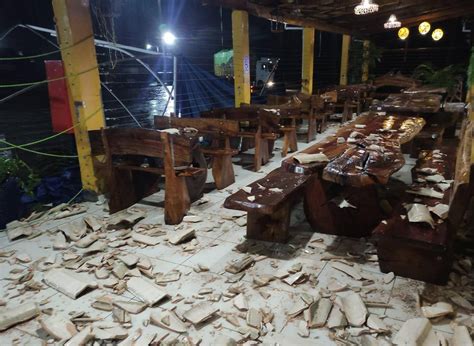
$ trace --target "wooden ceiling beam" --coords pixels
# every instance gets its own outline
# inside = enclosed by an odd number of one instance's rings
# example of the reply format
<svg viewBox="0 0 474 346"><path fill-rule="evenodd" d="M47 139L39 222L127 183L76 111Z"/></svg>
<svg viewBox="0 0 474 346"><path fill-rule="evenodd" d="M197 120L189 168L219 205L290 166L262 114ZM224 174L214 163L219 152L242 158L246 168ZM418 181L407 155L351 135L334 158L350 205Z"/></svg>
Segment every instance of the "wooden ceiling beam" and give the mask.
<svg viewBox="0 0 474 346"><path fill-rule="evenodd" d="M256 4L247 0L202 0L202 5L208 5L221 6L227 8L247 11L249 14L271 20L277 20L280 22L284 22L292 25L296 25L304 27L312 27L318 30L336 33L354 35L358 35L358 32L355 32L346 27L342 27L328 23L328 22L319 20L314 18L305 18L294 15L286 14L282 16L280 13L276 12L274 8L267 7Z"/></svg>

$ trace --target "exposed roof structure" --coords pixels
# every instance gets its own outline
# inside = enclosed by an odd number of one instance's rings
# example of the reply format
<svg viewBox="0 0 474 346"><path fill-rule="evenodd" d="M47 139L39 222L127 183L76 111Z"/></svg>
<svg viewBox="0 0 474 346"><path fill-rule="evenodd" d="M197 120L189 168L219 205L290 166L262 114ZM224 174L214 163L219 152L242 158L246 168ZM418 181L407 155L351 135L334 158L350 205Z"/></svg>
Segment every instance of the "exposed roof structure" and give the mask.
<svg viewBox="0 0 474 346"><path fill-rule="evenodd" d="M416 25L423 21L437 22L460 17L468 17L474 14L474 1L468 0L374 0L379 6L378 12L366 15L358 16L354 14L354 8L361 2L358 0L203 0L203 4L215 5L247 11L253 15L269 19L296 25L314 27L319 30L365 36L384 31L383 25L393 12L401 22L403 26L411 26Z"/></svg>

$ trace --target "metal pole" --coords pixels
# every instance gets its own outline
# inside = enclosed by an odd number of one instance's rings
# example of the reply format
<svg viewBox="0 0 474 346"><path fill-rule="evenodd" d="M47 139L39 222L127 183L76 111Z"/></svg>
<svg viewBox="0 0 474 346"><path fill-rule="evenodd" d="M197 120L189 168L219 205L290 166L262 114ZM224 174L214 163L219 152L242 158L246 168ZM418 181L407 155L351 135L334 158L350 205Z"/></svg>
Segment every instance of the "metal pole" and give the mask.
<svg viewBox="0 0 474 346"><path fill-rule="evenodd" d="M173 86L172 90L173 96L173 112L174 112L176 116L178 116L177 109L177 97L176 99L177 91L176 93L177 87L177 83L178 63L178 58L175 54L173 57Z"/></svg>

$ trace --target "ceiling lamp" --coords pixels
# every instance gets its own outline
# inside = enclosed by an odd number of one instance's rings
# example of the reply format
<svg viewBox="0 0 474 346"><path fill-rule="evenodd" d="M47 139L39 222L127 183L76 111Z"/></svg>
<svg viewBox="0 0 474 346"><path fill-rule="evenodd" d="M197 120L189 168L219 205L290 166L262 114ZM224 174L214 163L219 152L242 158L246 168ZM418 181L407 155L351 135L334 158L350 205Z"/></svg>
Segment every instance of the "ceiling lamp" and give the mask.
<svg viewBox="0 0 474 346"><path fill-rule="evenodd" d="M432 33L432 37L434 41L439 41L444 35L444 33L442 29L439 28L435 29Z"/></svg>
<svg viewBox="0 0 474 346"><path fill-rule="evenodd" d="M430 31L431 27L430 23L425 21L425 22L420 23L418 29L420 33L420 34L425 35Z"/></svg>
<svg viewBox="0 0 474 346"><path fill-rule="evenodd" d="M379 7L380 6L376 4L371 0L361 0L361 3L354 8L354 13L357 15L363 15L373 13L378 11Z"/></svg>
<svg viewBox="0 0 474 346"><path fill-rule="evenodd" d="M398 32L398 37L402 40L406 40L404 39L408 38L410 32L408 28L407 27L403 27L401 28L400 28Z"/></svg>
<svg viewBox="0 0 474 346"><path fill-rule="evenodd" d="M397 19L396 15L392 14L389 18L385 24L384 22L384 28L387 29L391 29L400 28L401 26L401 22L397 20Z"/></svg>

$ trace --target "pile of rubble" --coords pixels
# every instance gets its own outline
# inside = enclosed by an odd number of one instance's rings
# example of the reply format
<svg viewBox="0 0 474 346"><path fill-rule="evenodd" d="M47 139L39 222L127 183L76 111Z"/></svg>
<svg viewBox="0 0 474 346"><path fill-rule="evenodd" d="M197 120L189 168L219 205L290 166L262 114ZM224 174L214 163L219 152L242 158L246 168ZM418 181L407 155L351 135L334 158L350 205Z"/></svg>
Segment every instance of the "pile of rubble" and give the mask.
<svg viewBox="0 0 474 346"><path fill-rule="evenodd" d="M225 267L225 290L214 288L209 280L200 290L187 297L167 289L170 284L188 280L192 272L203 275L210 271L206 263L198 263L189 271L173 270L161 273L146 256L125 249L153 247L163 243L191 254L202 246L196 236L197 231L204 232L223 226L223 219L213 220L196 215L188 215L178 227L141 223L147 213L139 208L131 208L107 217L87 216L68 222L49 232L53 240L51 255L33 261L27 254L12 250L0 252L0 263L7 263L11 266L7 278L1 282L4 293L0 303L0 331L4 331L28 320L37 319L49 342L60 342L66 345L83 345L91 341L118 342L122 345L175 344L199 344L201 340L190 334L190 326L212 325L219 335L215 343L224 345L255 344L266 341L264 336L280 332L289 324L295 325L301 338L309 338L312 329L324 329L335 343L371 345L448 345L448 340L431 325L441 319L450 318L454 332L450 345L473 345L469 335L473 327L474 278L471 261L466 257L456 261L449 285L432 292L424 292L419 295L420 316L406 321L399 330L384 321L385 316L368 312L370 307L389 308L389 304L367 299L378 285L389 284L396 276L392 273L386 274L380 279L361 269L357 261L377 262L374 247L369 244L362 252L342 255L326 255L321 258L321 265L329 265L344 278L331 278L326 285L321 285L312 270L303 263L297 262L285 267L282 261L276 261L264 243L247 241L234 247L236 258L229 260ZM108 313L105 317L80 311L67 314L57 309L46 307L48 301L29 300L13 306L9 301L28 291L39 292L49 287L74 300L95 291L102 291L90 304L95 311ZM292 306L284 317L285 323L276 330L275 313L268 306L256 308L249 293L256 292L267 301L271 295L265 288L278 281L290 290L294 290ZM295 258L303 254L325 253L328 248L323 239L296 238L288 245L280 245L279 252ZM34 240L38 235L30 220L10 224L7 233L10 240L26 237ZM80 206L63 206L43 215L43 221L76 215L86 210ZM262 260L269 260L274 271L271 275L251 271ZM132 316L143 313L148 316L139 328L133 328ZM246 216L226 218L237 227L245 226ZM240 334L240 338L227 336L224 321ZM297 288L306 282L314 289L308 294ZM123 295L128 291L139 300L131 300ZM165 333L157 333L151 326L160 328ZM170 308L153 309L167 304Z"/></svg>

